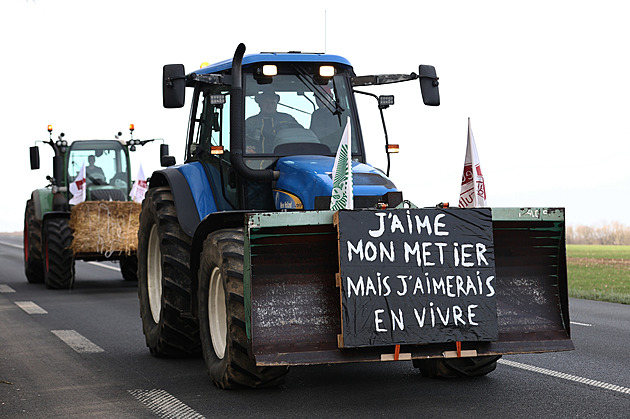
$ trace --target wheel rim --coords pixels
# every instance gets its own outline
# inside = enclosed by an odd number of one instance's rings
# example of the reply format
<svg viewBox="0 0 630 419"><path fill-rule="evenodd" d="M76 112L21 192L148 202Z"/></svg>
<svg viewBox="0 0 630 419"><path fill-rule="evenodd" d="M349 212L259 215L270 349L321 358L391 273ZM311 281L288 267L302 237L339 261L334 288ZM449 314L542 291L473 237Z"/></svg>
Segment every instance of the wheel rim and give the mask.
<svg viewBox="0 0 630 419"><path fill-rule="evenodd" d="M208 292L208 317L211 339L216 356L222 360L225 354L227 334L227 327L226 308L225 295L221 273L218 267L215 267L212 272Z"/></svg>
<svg viewBox="0 0 630 419"><path fill-rule="evenodd" d="M159 235L157 231L157 227L154 223L150 231L147 249L147 286L149 302L150 307L153 320L156 324L159 322L161 313L162 287L161 253L159 243Z"/></svg>

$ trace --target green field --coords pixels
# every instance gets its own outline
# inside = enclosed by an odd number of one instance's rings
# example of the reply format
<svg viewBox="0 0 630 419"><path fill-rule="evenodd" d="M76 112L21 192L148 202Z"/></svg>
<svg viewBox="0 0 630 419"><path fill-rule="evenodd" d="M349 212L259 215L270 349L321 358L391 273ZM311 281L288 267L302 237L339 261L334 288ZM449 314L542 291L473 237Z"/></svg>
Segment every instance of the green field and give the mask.
<svg viewBox="0 0 630 419"><path fill-rule="evenodd" d="M579 245L567 245L567 260L569 295L572 297L619 303L630 304L630 246Z"/></svg>

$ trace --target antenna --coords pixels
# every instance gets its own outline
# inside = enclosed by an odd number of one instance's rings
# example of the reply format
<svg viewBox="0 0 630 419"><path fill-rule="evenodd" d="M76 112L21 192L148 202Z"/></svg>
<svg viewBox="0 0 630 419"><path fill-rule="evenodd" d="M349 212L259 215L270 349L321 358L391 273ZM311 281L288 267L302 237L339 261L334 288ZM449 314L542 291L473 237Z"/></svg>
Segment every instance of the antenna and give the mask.
<svg viewBox="0 0 630 419"><path fill-rule="evenodd" d="M325 10L324 13L324 53L327 53L327 10Z"/></svg>

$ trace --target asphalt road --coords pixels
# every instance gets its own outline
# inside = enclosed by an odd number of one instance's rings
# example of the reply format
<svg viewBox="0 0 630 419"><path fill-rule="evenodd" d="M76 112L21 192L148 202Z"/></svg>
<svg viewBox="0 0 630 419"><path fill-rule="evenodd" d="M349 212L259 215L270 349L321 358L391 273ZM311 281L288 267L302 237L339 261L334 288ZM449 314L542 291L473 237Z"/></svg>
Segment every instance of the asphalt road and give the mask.
<svg viewBox="0 0 630 419"><path fill-rule="evenodd" d="M57 418L129 418L152 417L172 418L231 417L282 418L377 417L516 418L524 417L629 418L630 412L630 306L571 299L572 336L576 351L504 357L495 372L479 379L447 381L422 378L409 361L328 366L293 367L281 389L225 391L214 387L205 373L203 359L170 359L152 357L146 348L140 322L136 284L124 281L115 264L77 262L75 287L70 291L47 290L43 285L28 284L24 275L21 236L0 235L0 417Z"/></svg>

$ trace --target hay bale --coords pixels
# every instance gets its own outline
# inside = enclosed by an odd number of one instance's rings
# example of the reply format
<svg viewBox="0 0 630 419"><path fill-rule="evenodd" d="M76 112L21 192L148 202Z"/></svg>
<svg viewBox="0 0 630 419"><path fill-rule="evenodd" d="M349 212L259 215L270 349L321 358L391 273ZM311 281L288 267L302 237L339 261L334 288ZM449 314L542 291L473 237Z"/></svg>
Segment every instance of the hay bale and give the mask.
<svg viewBox="0 0 630 419"><path fill-rule="evenodd" d="M108 257L114 254L122 254L129 255L137 250L137 234L139 227L139 216L141 209L141 204L133 202L117 201L88 201L76 205L72 210L70 220L70 227L75 231L71 248L74 253L100 253Z"/></svg>

